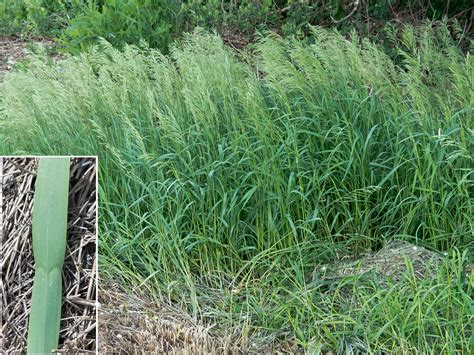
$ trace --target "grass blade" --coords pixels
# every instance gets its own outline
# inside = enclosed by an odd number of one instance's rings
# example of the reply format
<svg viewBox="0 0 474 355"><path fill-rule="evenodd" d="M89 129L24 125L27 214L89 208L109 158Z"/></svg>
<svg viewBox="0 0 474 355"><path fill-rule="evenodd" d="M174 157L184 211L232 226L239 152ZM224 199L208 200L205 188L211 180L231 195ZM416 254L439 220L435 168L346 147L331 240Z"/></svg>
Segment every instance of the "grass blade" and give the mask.
<svg viewBox="0 0 474 355"><path fill-rule="evenodd" d="M66 241L69 174L69 158L41 158L39 165L36 183L33 211L33 247L35 262L35 276L33 288L32 304L30 313L29 324L27 354L50 353L57 348L58 344L60 325L62 284L61 272L64 260Z"/></svg>

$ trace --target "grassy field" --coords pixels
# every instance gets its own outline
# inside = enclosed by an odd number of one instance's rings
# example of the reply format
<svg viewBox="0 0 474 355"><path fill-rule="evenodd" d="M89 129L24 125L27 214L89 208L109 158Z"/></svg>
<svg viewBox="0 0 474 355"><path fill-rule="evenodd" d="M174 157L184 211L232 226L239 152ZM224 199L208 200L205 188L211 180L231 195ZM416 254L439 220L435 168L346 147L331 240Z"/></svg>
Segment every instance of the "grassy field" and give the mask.
<svg viewBox="0 0 474 355"><path fill-rule="evenodd" d="M310 41L283 40L270 33L238 55L223 45L219 37L198 31L173 46L168 57L153 49L126 46L122 52L104 42L93 50L54 64L43 58L32 59L29 68L9 75L1 87L0 152L4 154L98 154L100 163L99 175L101 275L151 295L155 301L178 305L203 324L214 324L213 335L225 335L241 350L260 351L288 343L291 349L404 353L468 353L474 344L472 333L474 275L471 270L474 242L474 139L472 57L462 55L443 24L414 29L408 26L394 46L391 58L376 46L354 35L350 40L332 31L314 28ZM336 272L341 263L383 248L392 240L402 240L435 252L422 267L406 258L378 268L343 274ZM399 273L387 272L399 266Z"/></svg>

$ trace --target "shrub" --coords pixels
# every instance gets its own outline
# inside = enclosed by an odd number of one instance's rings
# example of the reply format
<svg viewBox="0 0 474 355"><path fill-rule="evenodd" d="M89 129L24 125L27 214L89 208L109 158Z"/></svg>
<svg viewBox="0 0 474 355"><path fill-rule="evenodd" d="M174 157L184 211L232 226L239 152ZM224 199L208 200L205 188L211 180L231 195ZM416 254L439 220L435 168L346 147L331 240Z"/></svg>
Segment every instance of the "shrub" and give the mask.
<svg viewBox="0 0 474 355"><path fill-rule="evenodd" d="M74 52L87 48L90 44L97 43L98 38L103 37L115 46L120 47L127 43L138 44L143 38L151 47L166 48L174 36L184 30L180 16L181 6L181 1L127 0L104 0L90 5L85 13L72 19L69 26L62 36L62 41L67 50Z"/></svg>
<svg viewBox="0 0 474 355"><path fill-rule="evenodd" d="M46 34L59 37L66 51L77 53L96 43L101 36L118 48L126 44L139 44L142 39L152 47L166 52L172 40L197 27L213 30L246 43L252 40L257 31L271 29L277 30L286 35L299 34L305 36L311 33L310 29L311 25L320 25L337 28L342 33L348 33L355 28L360 34L374 36L378 34L384 24L396 17L398 24L400 15L407 22L418 23L422 20L454 16L463 23L469 20L468 0L446 3L442 1L394 1L358 2L358 6L354 8L354 2L327 0L317 2L288 0L254 0L232 1L210 0L66 0L44 0L10 1L2 0L0 7L0 33L6 34L18 32Z"/></svg>
<svg viewBox="0 0 474 355"><path fill-rule="evenodd" d="M4 35L19 32L37 33L57 35L62 27L67 26L69 18L80 12L85 5L86 0L74 0L70 1L62 0L36 0L14 1L2 0L0 3L0 34Z"/></svg>

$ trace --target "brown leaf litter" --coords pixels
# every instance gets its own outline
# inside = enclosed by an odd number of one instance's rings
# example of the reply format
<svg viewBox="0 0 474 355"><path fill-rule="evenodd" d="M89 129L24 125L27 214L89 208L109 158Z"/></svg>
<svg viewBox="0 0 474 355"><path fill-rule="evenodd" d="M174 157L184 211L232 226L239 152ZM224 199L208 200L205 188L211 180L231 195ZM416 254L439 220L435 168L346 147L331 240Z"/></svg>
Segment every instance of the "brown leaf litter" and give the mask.
<svg viewBox="0 0 474 355"><path fill-rule="evenodd" d="M0 36L0 82L2 81L6 73L13 70L14 66L21 60L25 59L28 48L33 44L40 44L48 50L52 50L55 45L52 39L44 36L36 36L28 37L16 35L12 35L8 36ZM57 54L51 57L55 59L61 57Z"/></svg>

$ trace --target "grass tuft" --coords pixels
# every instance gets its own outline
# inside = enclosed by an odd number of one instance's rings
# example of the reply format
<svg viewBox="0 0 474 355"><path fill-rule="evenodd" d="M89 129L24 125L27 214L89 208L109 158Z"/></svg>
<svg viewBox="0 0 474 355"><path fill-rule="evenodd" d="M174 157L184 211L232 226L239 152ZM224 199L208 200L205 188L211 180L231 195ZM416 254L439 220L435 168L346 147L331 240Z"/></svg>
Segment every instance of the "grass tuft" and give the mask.
<svg viewBox="0 0 474 355"><path fill-rule="evenodd" d="M101 271L112 276L119 273L128 285L154 294L158 303L163 297L186 308L195 318L219 325L214 332L233 330L250 345L288 339L306 350L324 349L399 352L438 352L467 351L472 330L472 280L461 279L472 259L474 227L474 140L472 102L472 58L463 55L451 40L445 26L405 29L394 60L373 44L356 36L346 39L335 32L313 27L313 42L282 39L269 33L240 59L216 36L201 32L186 36L166 57L157 50L127 46L120 52L104 42L89 52L54 65L37 58L26 72L11 73L1 88L4 99L0 129L2 153L99 154L100 241ZM405 279L382 287L375 277L350 276L330 282L310 278L314 271L343 258L379 249L392 239L408 241L439 252L456 250L432 276L418 281L407 270Z"/></svg>

